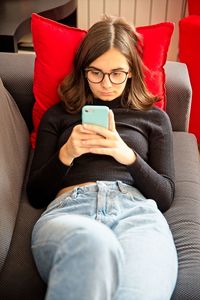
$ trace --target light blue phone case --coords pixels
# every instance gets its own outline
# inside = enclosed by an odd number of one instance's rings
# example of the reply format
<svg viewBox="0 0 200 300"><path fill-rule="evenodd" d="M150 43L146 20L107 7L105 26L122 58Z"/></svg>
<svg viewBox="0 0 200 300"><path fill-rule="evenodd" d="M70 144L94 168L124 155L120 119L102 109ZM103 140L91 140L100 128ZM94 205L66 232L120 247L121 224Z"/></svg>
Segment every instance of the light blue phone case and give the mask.
<svg viewBox="0 0 200 300"><path fill-rule="evenodd" d="M106 106L87 105L82 108L82 123L85 124L91 124L100 126L106 128L108 128L109 118L108 119L109 108Z"/></svg>

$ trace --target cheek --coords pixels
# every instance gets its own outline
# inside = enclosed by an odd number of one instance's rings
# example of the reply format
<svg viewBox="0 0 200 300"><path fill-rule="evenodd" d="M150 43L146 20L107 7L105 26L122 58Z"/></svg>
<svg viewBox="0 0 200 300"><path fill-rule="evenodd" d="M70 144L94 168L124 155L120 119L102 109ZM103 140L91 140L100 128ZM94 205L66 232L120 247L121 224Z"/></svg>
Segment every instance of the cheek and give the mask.
<svg viewBox="0 0 200 300"><path fill-rule="evenodd" d="M118 86L117 90L119 94L122 94L126 86L126 82L125 84L123 84L119 86Z"/></svg>
<svg viewBox="0 0 200 300"><path fill-rule="evenodd" d="M94 95L97 93L97 86L92 84L93 83L89 83L89 87L91 91Z"/></svg>

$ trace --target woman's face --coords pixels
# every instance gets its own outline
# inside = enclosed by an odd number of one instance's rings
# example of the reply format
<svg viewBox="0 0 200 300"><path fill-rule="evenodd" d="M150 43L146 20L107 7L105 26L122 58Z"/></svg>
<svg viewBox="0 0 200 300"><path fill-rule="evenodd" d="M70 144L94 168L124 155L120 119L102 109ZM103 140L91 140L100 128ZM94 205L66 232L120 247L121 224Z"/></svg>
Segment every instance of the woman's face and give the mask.
<svg viewBox="0 0 200 300"><path fill-rule="evenodd" d="M112 48L100 56L90 64L88 68L88 72L86 71L89 86L95 98L98 98L104 101L111 101L120 96L123 92L127 82L127 79L131 77L131 74L129 70L129 66L126 57L122 54L115 48ZM105 73L113 73L110 75L111 81L108 75L103 76L102 72ZM103 78L102 82L96 83L92 82L89 80L95 81L99 81ZM118 84L111 82L112 81L117 82Z"/></svg>

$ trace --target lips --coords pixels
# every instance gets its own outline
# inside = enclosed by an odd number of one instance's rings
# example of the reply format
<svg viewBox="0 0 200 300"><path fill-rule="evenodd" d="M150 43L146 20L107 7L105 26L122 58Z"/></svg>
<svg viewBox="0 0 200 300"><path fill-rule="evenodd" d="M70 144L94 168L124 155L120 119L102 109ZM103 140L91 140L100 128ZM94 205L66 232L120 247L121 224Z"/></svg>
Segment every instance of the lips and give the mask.
<svg viewBox="0 0 200 300"><path fill-rule="evenodd" d="M101 92L101 95L104 96L113 96L115 94L112 92Z"/></svg>

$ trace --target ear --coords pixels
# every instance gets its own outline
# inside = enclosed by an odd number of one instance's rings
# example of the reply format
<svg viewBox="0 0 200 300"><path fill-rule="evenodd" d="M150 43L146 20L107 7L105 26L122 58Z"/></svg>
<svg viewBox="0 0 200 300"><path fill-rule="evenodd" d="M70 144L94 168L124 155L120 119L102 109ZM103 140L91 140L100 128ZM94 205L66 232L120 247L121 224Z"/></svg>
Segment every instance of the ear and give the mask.
<svg viewBox="0 0 200 300"><path fill-rule="evenodd" d="M129 70L128 78L132 78L132 74Z"/></svg>

